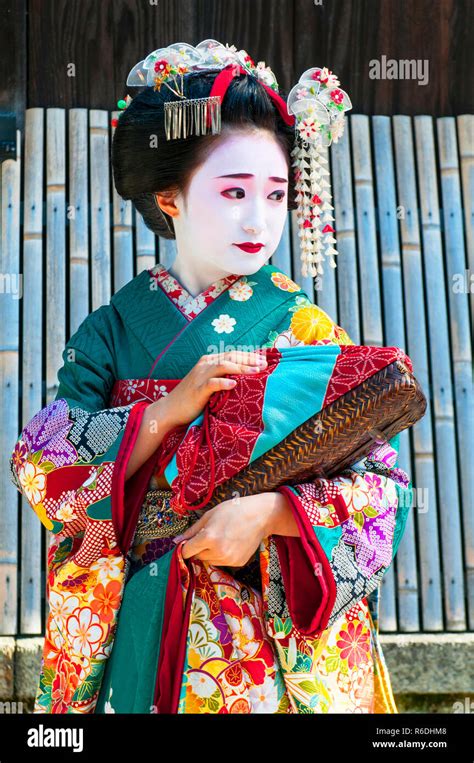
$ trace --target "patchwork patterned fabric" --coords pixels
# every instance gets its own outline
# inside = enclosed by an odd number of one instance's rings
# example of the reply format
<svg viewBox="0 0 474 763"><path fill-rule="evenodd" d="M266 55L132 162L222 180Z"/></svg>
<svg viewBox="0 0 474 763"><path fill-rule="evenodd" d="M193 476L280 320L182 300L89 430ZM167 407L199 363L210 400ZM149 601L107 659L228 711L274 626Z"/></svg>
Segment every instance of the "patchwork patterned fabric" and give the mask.
<svg viewBox="0 0 474 763"><path fill-rule="evenodd" d="M87 566L97 560L105 543L109 547L117 545L112 520L110 499L116 454L120 446L132 405L92 413L78 407L70 407L66 399L56 399L32 418L21 433L10 459L10 468L15 485L20 492L24 492L33 509L48 530L73 538L82 531L83 537L80 549L72 559L79 565Z"/></svg>

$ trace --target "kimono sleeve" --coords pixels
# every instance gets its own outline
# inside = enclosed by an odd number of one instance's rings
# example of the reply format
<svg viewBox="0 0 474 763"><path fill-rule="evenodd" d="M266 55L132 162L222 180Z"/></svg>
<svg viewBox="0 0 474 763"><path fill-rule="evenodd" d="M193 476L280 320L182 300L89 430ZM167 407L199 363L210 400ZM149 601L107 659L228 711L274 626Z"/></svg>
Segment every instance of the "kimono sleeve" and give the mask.
<svg viewBox="0 0 474 763"><path fill-rule="evenodd" d="M282 486L277 490L286 496L293 511L300 533L299 537L275 536L288 606L297 627L308 636L332 626L336 620L376 589L392 562L403 534L412 498L411 484L407 474L396 466L398 454L398 434L388 442L378 445L367 457L332 479L322 478L292 486Z"/></svg>
<svg viewBox="0 0 474 763"><path fill-rule="evenodd" d="M114 353L110 343L110 333L106 318L107 306L103 306L88 316L68 342L63 352L63 365L58 372L59 387L55 400L44 407L28 422L19 435L10 459L12 479L18 490L22 493L45 527L53 533L73 538L84 537L74 559L77 564L87 566L99 557L103 548L116 546L117 541L112 520L112 494L119 495L123 490L125 469L136 438L146 403L142 401L108 409L107 404L112 386L115 380Z"/></svg>
<svg viewBox="0 0 474 763"><path fill-rule="evenodd" d="M332 626L336 620L376 589L392 562L403 534L412 498L412 487L408 475L397 466L399 439L398 434L389 441L378 440L368 455L335 477L321 478L295 485L283 485L277 490L285 495L294 514L300 533L299 537L272 535L269 547L269 561L270 577L266 594L266 604L269 616L289 613L297 629L304 635L313 636ZM271 346L326 343L353 344L347 333L322 310L297 294L294 302L289 308L289 313L269 338Z"/></svg>

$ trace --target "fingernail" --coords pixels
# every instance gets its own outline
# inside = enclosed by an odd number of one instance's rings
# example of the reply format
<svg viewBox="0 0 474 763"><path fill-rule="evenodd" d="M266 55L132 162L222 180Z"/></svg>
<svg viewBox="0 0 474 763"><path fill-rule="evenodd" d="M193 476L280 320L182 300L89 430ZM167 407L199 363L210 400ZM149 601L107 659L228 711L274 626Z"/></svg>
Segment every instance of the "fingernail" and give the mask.
<svg viewBox="0 0 474 763"><path fill-rule="evenodd" d="M176 536L172 539L175 544L178 544L184 537L183 535L179 535L177 536Z"/></svg>

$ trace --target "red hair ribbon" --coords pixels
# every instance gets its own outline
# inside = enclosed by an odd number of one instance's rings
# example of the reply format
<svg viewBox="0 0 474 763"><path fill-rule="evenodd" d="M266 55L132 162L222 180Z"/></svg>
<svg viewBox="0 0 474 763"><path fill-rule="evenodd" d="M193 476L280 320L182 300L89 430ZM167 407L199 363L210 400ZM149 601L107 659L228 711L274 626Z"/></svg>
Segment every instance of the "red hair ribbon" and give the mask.
<svg viewBox="0 0 474 763"><path fill-rule="evenodd" d="M223 68L214 81L209 97L215 96L219 96L222 102L230 83L235 76L237 71L246 74L250 74L247 70L241 66L233 63ZM283 120L287 125L292 126L295 124L295 116L288 113L287 104L279 94L266 84L258 80L263 86L269 95L274 101L278 109ZM207 122L209 128L211 125L211 114L208 112Z"/></svg>

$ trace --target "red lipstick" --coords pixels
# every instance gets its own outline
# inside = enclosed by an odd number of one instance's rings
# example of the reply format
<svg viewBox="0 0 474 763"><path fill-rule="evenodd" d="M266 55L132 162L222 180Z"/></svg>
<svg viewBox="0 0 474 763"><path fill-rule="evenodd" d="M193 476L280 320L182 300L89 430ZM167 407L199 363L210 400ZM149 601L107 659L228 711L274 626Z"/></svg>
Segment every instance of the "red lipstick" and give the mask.
<svg viewBox="0 0 474 763"><path fill-rule="evenodd" d="M249 253L255 253L259 251L264 245L261 243L252 244L251 242L243 242L245 243L234 244L244 251L248 252Z"/></svg>

